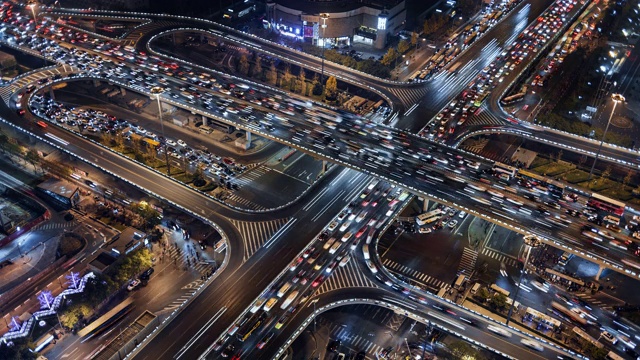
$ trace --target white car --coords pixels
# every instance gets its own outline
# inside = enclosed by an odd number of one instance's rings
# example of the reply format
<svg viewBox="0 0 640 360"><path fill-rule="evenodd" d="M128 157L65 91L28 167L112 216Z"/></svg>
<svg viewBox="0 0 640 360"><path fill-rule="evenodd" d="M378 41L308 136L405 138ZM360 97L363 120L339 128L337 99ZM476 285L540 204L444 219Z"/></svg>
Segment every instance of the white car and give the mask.
<svg viewBox="0 0 640 360"><path fill-rule="evenodd" d="M174 140L168 139L167 138L166 143L167 145L172 146L176 146L177 144Z"/></svg>
<svg viewBox="0 0 640 360"><path fill-rule="evenodd" d="M342 242L346 242L347 241L351 238L353 234L351 232L347 232L347 234L346 232L342 238Z"/></svg>
<svg viewBox="0 0 640 360"><path fill-rule="evenodd" d="M130 291L134 290L137 286L141 283L139 279L132 279L127 287L127 290Z"/></svg>
<svg viewBox="0 0 640 360"><path fill-rule="evenodd" d="M427 234L432 232L432 229L429 227L423 227L419 228L419 233L423 234Z"/></svg>
<svg viewBox="0 0 640 360"><path fill-rule="evenodd" d="M350 221L352 221L356 218L356 214L355 213L351 213L348 217L349 222Z"/></svg>
<svg viewBox="0 0 640 360"><path fill-rule="evenodd" d="M366 263L371 272L375 274L376 273L378 272L377 267L371 262L372 261L368 259L364 261L366 262Z"/></svg>
<svg viewBox="0 0 640 360"><path fill-rule="evenodd" d="M540 352L544 350L544 348L541 343L538 342L533 340L527 339L521 339L521 343L526 346L537 351L541 351Z"/></svg>
<svg viewBox="0 0 640 360"><path fill-rule="evenodd" d="M360 223L368 214L368 212L367 211L363 211L355 218L356 223Z"/></svg>
<svg viewBox="0 0 640 360"><path fill-rule="evenodd" d="M452 220L448 223L448 227L452 229L458 224L458 221L456 220Z"/></svg>
<svg viewBox="0 0 640 360"><path fill-rule="evenodd" d="M336 221L332 221L328 227L328 230L331 231L335 230L338 226L340 224Z"/></svg>
<svg viewBox="0 0 640 360"><path fill-rule="evenodd" d="M344 257L343 257L339 264L340 267L342 267L346 265L349 261L350 260L350 256L346 256Z"/></svg>
<svg viewBox="0 0 640 360"><path fill-rule="evenodd" d="M350 227L351 223L350 221L346 221L348 222L343 223L339 230L342 231L344 231Z"/></svg>
<svg viewBox="0 0 640 360"><path fill-rule="evenodd" d="M488 330L497 334L508 338L512 336L512 333L501 327L492 325L487 326L487 328Z"/></svg>
<svg viewBox="0 0 640 360"><path fill-rule="evenodd" d="M182 140L177 140L177 144L184 147L187 146L186 142L185 142Z"/></svg>
<svg viewBox="0 0 640 360"><path fill-rule="evenodd" d="M603 331L601 334L601 337L613 345L615 345L617 342L618 341L616 337L607 331Z"/></svg>
<svg viewBox="0 0 640 360"><path fill-rule="evenodd" d="M466 216L466 212L464 211L460 211L458 215L459 218L462 219Z"/></svg>

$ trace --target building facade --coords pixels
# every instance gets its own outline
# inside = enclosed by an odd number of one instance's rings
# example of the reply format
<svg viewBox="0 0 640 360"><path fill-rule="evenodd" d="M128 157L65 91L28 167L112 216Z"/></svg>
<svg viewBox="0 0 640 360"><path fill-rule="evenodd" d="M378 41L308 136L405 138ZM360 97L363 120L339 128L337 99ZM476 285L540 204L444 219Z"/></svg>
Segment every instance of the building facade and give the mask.
<svg viewBox="0 0 640 360"><path fill-rule="evenodd" d="M318 46L337 47L349 46L354 43L366 44L378 49L383 49L386 45L388 35L397 33L404 26L406 15L405 0L360 0L342 1L328 0L324 1L292 0L267 0L267 19L268 25L282 34L302 40L309 41Z"/></svg>

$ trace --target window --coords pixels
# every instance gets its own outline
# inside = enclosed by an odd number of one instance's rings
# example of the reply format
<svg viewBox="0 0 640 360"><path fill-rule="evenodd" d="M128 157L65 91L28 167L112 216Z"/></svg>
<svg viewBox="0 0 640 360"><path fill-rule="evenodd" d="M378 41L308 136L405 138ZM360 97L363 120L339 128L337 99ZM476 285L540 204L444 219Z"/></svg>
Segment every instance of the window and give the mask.
<svg viewBox="0 0 640 360"><path fill-rule="evenodd" d="M378 18L378 22L377 29L380 30L386 30L387 22L387 18L385 17L380 17Z"/></svg>

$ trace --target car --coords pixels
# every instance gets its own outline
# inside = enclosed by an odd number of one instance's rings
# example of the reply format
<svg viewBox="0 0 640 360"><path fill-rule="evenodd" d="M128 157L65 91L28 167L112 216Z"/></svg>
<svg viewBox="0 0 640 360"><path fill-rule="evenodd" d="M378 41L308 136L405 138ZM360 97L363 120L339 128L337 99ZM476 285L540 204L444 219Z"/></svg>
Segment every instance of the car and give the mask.
<svg viewBox="0 0 640 360"><path fill-rule="evenodd" d="M350 260L350 256L344 256L341 260L339 264L340 267L342 267L346 265L349 261Z"/></svg>
<svg viewBox="0 0 640 360"><path fill-rule="evenodd" d="M540 352L544 350L544 348L541 343L538 342L533 340L523 338L522 340L521 338L521 343L526 346L537 351L541 351Z"/></svg>
<svg viewBox="0 0 640 360"><path fill-rule="evenodd" d="M289 314L284 314L286 315L281 316L278 321L274 327L276 328L274 329L280 329L289 319Z"/></svg>
<svg viewBox="0 0 640 360"><path fill-rule="evenodd" d="M303 257L299 257L293 261L290 265L290 271L294 271L303 260L304 260Z"/></svg>
<svg viewBox="0 0 640 360"><path fill-rule="evenodd" d="M308 264L312 264L317 260L320 255L320 251L315 251L315 252L311 254L307 261Z"/></svg>
<svg viewBox="0 0 640 360"><path fill-rule="evenodd" d="M432 229L429 227L420 227L418 231L419 231L419 233L423 234L427 234L432 232Z"/></svg>
<svg viewBox="0 0 640 360"><path fill-rule="evenodd" d="M447 223L449 224L447 224L449 228L453 229L458 223L458 221L456 220L452 220Z"/></svg>
<svg viewBox="0 0 640 360"><path fill-rule="evenodd" d="M303 278L306 273L306 270L300 270L299 272L292 280L293 283L297 283L299 280Z"/></svg>
<svg viewBox="0 0 640 360"><path fill-rule="evenodd" d="M341 341L339 340L335 340L331 342L330 342L327 348L328 351L331 352L336 352L340 346L341 345Z"/></svg>
<svg viewBox="0 0 640 360"><path fill-rule="evenodd" d="M374 274L378 272L378 270L376 266L372 263L370 259L366 259L365 261L367 266L370 270Z"/></svg>
<svg viewBox="0 0 640 360"><path fill-rule="evenodd" d="M605 340L614 345L617 343L618 339L613 335L607 331L606 330L601 333L601 337Z"/></svg>
<svg viewBox="0 0 640 360"><path fill-rule="evenodd" d="M306 250L305 251L302 256L304 258L308 258L310 254L314 252L315 251L315 247L311 247Z"/></svg>
<svg viewBox="0 0 640 360"><path fill-rule="evenodd" d="M172 146L176 146L177 144L174 140L168 139L166 140L166 144Z"/></svg>
<svg viewBox="0 0 640 360"><path fill-rule="evenodd" d="M366 224L365 226L364 226L358 230L359 231L355 234L355 238L358 239L366 232L367 228Z"/></svg>
<svg viewBox="0 0 640 360"><path fill-rule="evenodd" d="M348 215L347 212L343 211L337 216L337 220L340 221L344 220L347 216ZM341 231L343 231L342 229Z"/></svg>
<svg viewBox="0 0 640 360"><path fill-rule="evenodd" d="M93 181L89 180L85 180L84 182L86 182L84 183L90 187L95 188L96 186L96 185Z"/></svg>
<svg viewBox="0 0 640 360"><path fill-rule="evenodd" d="M319 286L324 280L325 279L325 275L319 275L312 283L312 287L314 288Z"/></svg>
<svg viewBox="0 0 640 360"><path fill-rule="evenodd" d="M331 273L337 266L339 261L335 260L324 270L328 273Z"/></svg>
<svg viewBox="0 0 640 360"><path fill-rule="evenodd" d="M235 347L233 344L229 344L221 353L221 356L224 357L228 357L232 354L235 349Z"/></svg>
<svg viewBox="0 0 640 360"><path fill-rule="evenodd" d="M341 240L343 242L345 242L349 240L353 235L351 232L348 232L344 234Z"/></svg>
<svg viewBox="0 0 640 360"><path fill-rule="evenodd" d="M488 330L497 334L508 338L512 336L512 333L509 331L501 327L493 325L488 325L487 328Z"/></svg>
<svg viewBox="0 0 640 360"><path fill-rule="evenodd" d="M265 335L262 339L256 346L259 349L263 349L266 344L273 338L274 334L273 332L268 333L270 334Z"/></svg>
<svg viewBox="0 0 640 360"><path fill-rule="evenodd" d="M345 221L347 222L343 223L339 230L340 231L344 231L350 227L351 225L351 221Z"/></svg>
<svg viewBox="0 0 640 360"><path fill-rule="evenodd" d="M219 351L224 345L224 344L228 338L226 335L215 342L212 348L213 351Z"/></svg>
<svg viewBox="0 0 640 360"><path fill-rule="evenodd" d="M187 146L186 142L182 141L184 140L179 139L178 141L177 139L177 144L183 147L186 147Z"/></svg>
<svg viewBox="0 0 640 360"><path fill-rule="evenodd" d="M362 211L355 219L356 223L360 223L361 221L367 217L368 213L367 211Z"/></svg>
<svg viewBox="0 0 640 360"><path fill-rule="evenodd" d="M338 226L340 224L336 221L332 221L328 227L328 230L331 231L335 230Z"/></svg>
<svg viewBox="0 0 640 360"><path fill-rule="evenodd" d="M150 276L154 273L154 269L155 268L151 267L150 268L146 270L140 275L140 279L143 280L149 280Z"/></svg>
<svg viewBox="0 0 640 360"><path fill-rule="evenodd" d="M139 284L140 286L141 281L138 279L132 279L127 287L128 292L129 291L133 291Z"/></svg>

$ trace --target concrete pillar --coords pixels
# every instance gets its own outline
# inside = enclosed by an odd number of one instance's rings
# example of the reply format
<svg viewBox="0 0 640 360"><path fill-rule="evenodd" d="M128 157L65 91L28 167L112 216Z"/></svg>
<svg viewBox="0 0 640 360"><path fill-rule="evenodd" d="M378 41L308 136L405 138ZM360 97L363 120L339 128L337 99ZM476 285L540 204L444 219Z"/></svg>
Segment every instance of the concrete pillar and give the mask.
<svg viewBox="0 0 640 360"><path fill-rule="evenodd" d="M426 198L422 198L423 203L423 207L422 209L423 213L427 212L428 210L429 204L429 200Z"/></svg>
<svg viewBox="0 0 640 360"><path fill-rule="evenodd" d="M322 160L322 169L321 174L323 174L327 171L328 163L326 160Z"/></svg>
<svg viewBox="0 0 640 360"><path fill-rule="evenodd" d="M206 116L202 115L202 119L203 123L204 126L208 126L208 118Z"/></svg>
<svg viewBox="0 0 640 360"><path fill-rule="evenodd" d="M95 87L99 87L101 83L101 82L97 80L93 80L94 86Z"/></svg>
<svg viewBox="0 0 640 360"><path fill-rule="evenodd" d="M600 265L596 276L595 279L597 281L599 281L603 271L606 268L601 265Z"/></svg>
<svg viewBox="0 0 640 360"><path fill-rule="evenodd" d="M52 100L55 100L55 97L54 92L52 87L49 87L49 95Z"/></svg>
<svg viewBox="0 0 640 360"><path fill-rule="evenodd" d="M248 131L246 131L246 138L247 144L247 148L251 146L251 133Z"/></svg>

